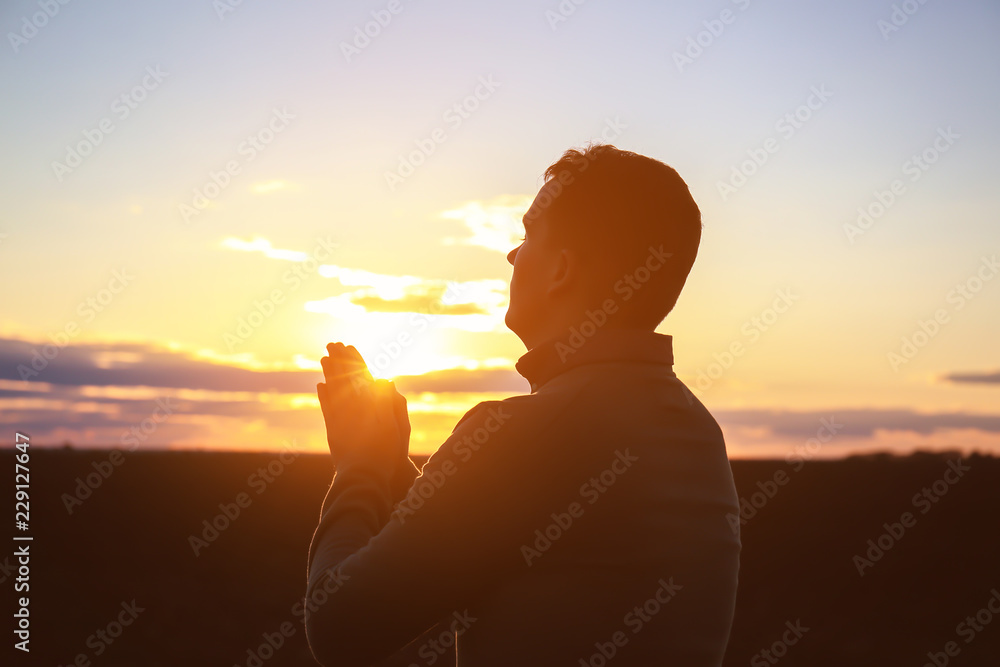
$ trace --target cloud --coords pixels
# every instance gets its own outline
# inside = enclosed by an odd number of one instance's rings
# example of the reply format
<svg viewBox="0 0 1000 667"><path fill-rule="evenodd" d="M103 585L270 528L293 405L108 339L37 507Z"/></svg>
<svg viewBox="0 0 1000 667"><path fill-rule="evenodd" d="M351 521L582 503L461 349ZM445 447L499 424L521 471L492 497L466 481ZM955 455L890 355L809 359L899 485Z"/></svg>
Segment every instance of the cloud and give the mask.
<svg viewBox="0 0 1000 667"><path fill-rule="evenodd" d="M948 374L942 377L945 382L961 383L998 384L1000 384L1000 370L989 372L955 373Z"/></svg>
<svg viewBox="0 0 1000 667"><path fill-rule="evenodd" d="M304 262L308 257L307 253L303 252L274 248L269 240L259 237L255 237L250 241L245 241L241 239L233 237L228 237L222 241L221 245L226 248L239 251L248 252L259 252L264 254L268 258L299 262Z"/></svg>
<svg viewBox="0 0 1000 667"><path fill-rule="evenodd" d="M372 313L388 314L413 313L435 318L439 325L470 331L490 331L503 326L507 302L507 283L501 280L489 279L466 281L454 281L382 274L329 265L320 266L320 275L336 278L344 286L359 288L345 293L304 304L307 311L325 313L342 318L353 318Z"/></svg>
<svg viewBox="0 0 1000 667"><path fill-rule="evenodd" d="M43 343L0 337L0 425L30 433L36 443L55 444L68 440L79 446L121 446L134 442L138 427L151 428L158 401L168 401L172 412L150 432L139 430L143 447L170 445L246 448L277 448L283 439L292 438L321 452L325 436L314 385L323 378L318 370L248 369L227 361L198 358L180 351L146 343L79 343L60 348ZM415 438L426 449L444 440L460 414L485 397L524 392L528 385L511 368L462 368L397 378L397 386L413 398L415 428L434 428L416 433ZM20 380L19 367L32 369L32 359L39 365L38 374L26 382ZM44 369L38 360L50 356Z"/></svg>
<svg viewBox="0 0 1000 667"><path fill-rule="evenodd" d="M502 195L487 201L469 201L457 208L445 211L440 214L442 218L462 221L470 232L471 236L464 238L449 237L444 239L444 244L457 244L478 246L506 254L519 244L523 228L521 220L533 201L533 197L525 195Z"/></svg>
<svg viewBox="0 0 1000 667"><path fill-rule="evenodd" d="M460 368L434 371L414 376L398 376L393 380L401 393L415 392L452 393L467 392L471 393L504 392L520 393L529 391L529 386L526 380L514 370L507 368L485 369L467 369Z"/></svg>
<svg viewBox="0 0 1000 667"><path fill-rule="evenodd" d="M350 302L361 307L370 312L394 312L433 313L441 315L490 315L489 311L474 303L467 303L449 304L443 303L441 297L444 293L444 288L432 290L435 293L409 294L397 299L384 299L378 296L363 294L353 294L349 296Z"/></svg>
<svg viewBox="0 0 1000 667"><path fill-rule="evenodd" d="M318 379L315 371L256 370L198 359L176 351L139 343L106 343L66 345L48 360L43 353L46 343L37 344L15 339L0 339L0 380L22 380L21 373L27 371L29 381L75 386L137 386L237 391L293 393L312 392ZM49 345L47 354L56 346Z"/></svg>
<svg viewBox="0 0 1000 667"><path fill-rule="evenodd" d="M160 394L159 389L176 390L175 394L184 400L213 405L212 412L229 413L227 406L255 402L259 393L292 394L313 394L322 376L318 370L255 370L228 363L199 359L183 352L143 343L105 343L75 344L60 348L55 356L27 382L21 382L19 367L30 369L36 352L39 356L44 345L16 339L0 339L0 398L29 398L57 394L62 398L114 403L131 400L148 400ZM395 380L401 391L422 392L467 392L522 391L527 389L526 381L510 367L488 368L456 368L434 371L419 375L400 376Z"/></svg>
<svg viewBox="0 0 1000 667"><path fill-rule="evenodd" d="M928 434L938 431L961 429L970 429L993 433L1000 433L1000 414L973 414L958 412L926 413L903 409L853 409L797 412L754 409L737 410L718 410L712 412L722 426L761 428L776 436L792 437L804 440L815 437L823 419L844 425L837 432L836 437L871 437L882 431L905 431L922 434Z"/></svg>
<svg viewBox="0 0 1000 667"><path fill-rule="evenodd" d="M324 265L319 268L320 275L327 278L335 278L343 285L348 287L365 286L388 298L397 297L403 294L405 290L427 282L425 279L408 275L399 275L381 274L364 270L352 269L335 265Z"/></svg>
<svg viewBox="0 0 1000 667"><path fill-rule="evenodd" d="M469 331L489 331L502 325L507 303L507 281L493 279L459 281L425 278L417 276L385 274L331 264L323 264L318 267L319 276L335 279L343 286L351 289L345 293L304 304L305 311L329 314L341 318L356 318L367 313L421 313L443 318L439 324ZM228 237L221 242L223 248L244 252L258 252L269 258L304 263L310 258L305 252L276 248L266 238L256 237L249 241L234 237Z"/></svg>
<svg viewBox="0 0 1000 667"><path fill-rule="evenodd" d="M277 447L282 438L291 437L318 447L323 443L322 419L317 408L314 385L323 378L317 370L246 368L227 360L199 358L181 351L147 343L121 342L74 344L62 348L18 339L0 338L0 424L36 435L47 445L69 439L78 444L117 444L125 432L149 419L159 399L169 398L174 411L148 442L224 447ZM830 443L831 453L849 448L897 447L904 442L930 443L979 442L993 450L1000 446L1000 414L953 412L924 412L908 409L843 409L799 411L749 408L713 411L730 444L737 443L737 451L758 452L769 446L780 454L781 448L816 437L823 419L841 425ZM460 414L480 400L527 393L527 382L509 365L485 367L455 368L395 377L396 386L413 401L414 427L432 429L414 436L424 452L435 447L445 439ZM20 381L18 366L28 368L43 352L58 351L29 383Z"/></svg>

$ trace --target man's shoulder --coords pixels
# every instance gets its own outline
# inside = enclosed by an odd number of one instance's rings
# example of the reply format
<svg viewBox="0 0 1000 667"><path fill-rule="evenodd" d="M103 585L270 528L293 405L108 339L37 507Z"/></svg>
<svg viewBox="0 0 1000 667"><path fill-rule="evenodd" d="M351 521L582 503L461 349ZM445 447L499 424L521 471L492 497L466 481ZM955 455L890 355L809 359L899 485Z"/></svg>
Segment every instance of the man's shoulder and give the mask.
<svg viewBox="0 0 1000 667"><path fill-rule="evenodd" d="M458 421L453 430L453 434L461 429L476 428L488 422L490 426L514 423L522 424L537 428L542 423L554 420L579 398L580 391L541 392L511 396L506 398L481 401L468 410Z"/></svg>
<svg viewBox="0 0 1000 667"><path fill-rule="evenodd" d="M511 398L482 401L476 404L463 415L456 424L453 430L453 433L459 429L462 425L491 419L497 422L501 425L513 416L513 412L519 403L509 403Z"/></svg>

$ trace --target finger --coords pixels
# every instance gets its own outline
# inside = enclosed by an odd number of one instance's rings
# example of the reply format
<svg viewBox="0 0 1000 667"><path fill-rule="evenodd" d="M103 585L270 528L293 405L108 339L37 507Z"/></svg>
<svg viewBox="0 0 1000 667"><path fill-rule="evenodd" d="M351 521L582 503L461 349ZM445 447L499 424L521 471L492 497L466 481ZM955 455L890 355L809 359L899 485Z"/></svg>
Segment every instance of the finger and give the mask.
<svg viewBox="0 0 1000 667"><path fill-rule="evenodd" d="M327 379L328 381L332 379L332 369L335 367L331 364L337 360L343 347L343 344L338 342L337 343L331 342L326 345L327 356L321 357L321 364L324 370L324 373L330 375ZM330 372L328 374L327 372L329 368Z"/></svg>
<svg viewBox="0 0 1000 667"><path fill-rule="evenodd" d="M322 412L325 418L327 417L328 409L328 400L325 383L317 383L317 394Z"/></svg>
<svg viewBox="0 0 1000 667"><path fill-rule="evenodd" d="M349 381L355 392L363 393L367 394L373 382L373 379L358 351L352 346L347 346L342 349L340 357L341 363L341 371L344 375L345 379Z"/></svg>
<svg viewBox="0 0 1000 667"><path fill-rule="evenodd" d="M326 366L326 377L332 399L341 400L353 389L356 393L358 389L350 375L350 370L347 366L343 343L332 343L327 346L330 352L330 356Z"/></svg>
<svg viewBox="0 0 1000 667"><path fill-rule="evenodd" d="M396 399L388 380L379 379L374 381L373 386L375 394L374 398L379 409L378 413L380 417L386 417L395 421Z"/></svg>
<svg viewBox="0 0 1000 667"><path fill-rule="evenodd" d="M395 385L393 381L389 381L389 389L394 399L394 405L401 405L405 409L407 402L406 398L399 392Z"/></svg>
<svg viewBox="0 0 1000 667"><path fill-rule="evenodd" d="M321 361L324 377L327 387L328 395L336 400L340 400L344 391L345 378L343 370L335 358L327 357L322 357Z"/></svg>
<svg viewBox="0 0 1000 667"><path fill-rule="evenodd" d="M393 407L393 411L396 422L404 436L408 438L410 426L408 417L407 402L406 398L396 390L394 383L389 383L392 391Z"/></svg>
<svg viewBox="0 0 1000 667"><path fill-rule="evenodd" d="M373 379L367 366L363 358L353 344L345 347L344 353L345 365L354 372L358 372L363 380L371 382Z"/></svg>
<svg viewBox="0 0 1000 667"><path fill-rule="evenodd" d="M339 371L339 364L342 360L344 347L342 343L338 342L331 342L326 345L328 356L321 359L321 361L327 381L331 383L336 381Z"/></svg>

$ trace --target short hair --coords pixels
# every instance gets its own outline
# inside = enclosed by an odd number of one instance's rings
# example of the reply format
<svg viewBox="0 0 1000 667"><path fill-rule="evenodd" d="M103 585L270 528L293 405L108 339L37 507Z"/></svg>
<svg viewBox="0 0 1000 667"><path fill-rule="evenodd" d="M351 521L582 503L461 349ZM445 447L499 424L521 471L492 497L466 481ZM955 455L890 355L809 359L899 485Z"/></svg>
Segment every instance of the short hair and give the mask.
<svg viewBox="0 0 1000 667"><path fill-rule="evenodd" d="M568 150L544 172L545 182L555 181L551 188L555 195L538 203L548 219L556 241L578 251L588 267L595 269L588 275L599 294L594 294L595 300L616 299L619 310L608 319L619 326L654 329L674 307L696 257L703 228L700 211L683 179L673 168L657 160L604 143ZM613 291L617 281L645 264L651 246L670 255L662 267L649 273L649 279L627 299Z"/></svg>

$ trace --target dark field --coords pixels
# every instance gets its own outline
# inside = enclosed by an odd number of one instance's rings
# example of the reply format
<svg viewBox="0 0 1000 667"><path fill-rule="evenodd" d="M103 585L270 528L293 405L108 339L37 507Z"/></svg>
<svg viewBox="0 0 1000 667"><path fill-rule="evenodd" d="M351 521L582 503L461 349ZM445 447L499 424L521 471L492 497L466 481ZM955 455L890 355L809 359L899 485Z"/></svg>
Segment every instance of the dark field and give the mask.
<svg viewBox="0 0 1000 667"><path fill-rule="evenodd" d="M304 593L307 548L332 471L326 456L301 455L268 481L253 474L277 459L277 453L127 452L112 474L69 514L63 500L98 463L108 461L109 452L31 448L30 655L12 649L17 571L14 546L5 549L0 576L5 606L3 665L50 665L91 664L96 666L311 665L300 616L291 611ZM960 460L967 469L943 479L959 455L918 455L905 458L882 456L805 463L799 471L782 461L733 461L739 495L748 499L780 471L788 475L771 499L762 492L755 499L761 506L743 527L743 556L737 609L726 665L920 665L928 664L966 666L1000 665L1000 616L986 609L995 588L1000 592L1000 460L977 456ZM244 492L251 501L218 537L201 545L197 557L188 539ZM274 644L288 622L279 648L263 662L251 657L270 635ZM854 556L864 556L880 538L885 554L876 551L861 577ZM411 655L384 664L429 665L414 643ZM780 643L787 623L806 629L792 646ZM13 515L13 474L5 493ZM1 454L13 472L13 451ZM902 536L886 536L885 523ZM118 635L117 619L129 622ZM927 487L930 495L915 499Z"/></svg>

